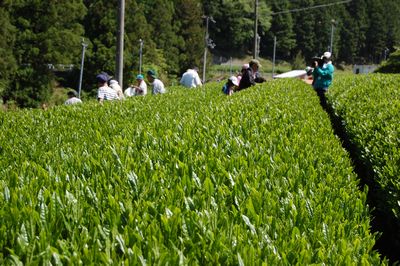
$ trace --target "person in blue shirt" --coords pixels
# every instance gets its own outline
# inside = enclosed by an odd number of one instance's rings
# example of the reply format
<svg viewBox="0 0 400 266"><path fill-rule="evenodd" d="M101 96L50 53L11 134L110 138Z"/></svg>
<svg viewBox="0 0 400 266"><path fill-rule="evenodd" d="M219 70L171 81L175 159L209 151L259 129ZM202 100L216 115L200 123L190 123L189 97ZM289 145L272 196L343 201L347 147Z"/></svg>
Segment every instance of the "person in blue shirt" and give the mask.
<svg viewBox="0 0 400 266"><path fill-rule="evenodd" d="M321 56L322 62L314 61L313 82L313 87L317 93L320 99L321 105L326 108L326 104L325 93L328 91L329 87L332 83L333 79L334 67L331 60L331 54L330 52L326 52Z"/></svg>

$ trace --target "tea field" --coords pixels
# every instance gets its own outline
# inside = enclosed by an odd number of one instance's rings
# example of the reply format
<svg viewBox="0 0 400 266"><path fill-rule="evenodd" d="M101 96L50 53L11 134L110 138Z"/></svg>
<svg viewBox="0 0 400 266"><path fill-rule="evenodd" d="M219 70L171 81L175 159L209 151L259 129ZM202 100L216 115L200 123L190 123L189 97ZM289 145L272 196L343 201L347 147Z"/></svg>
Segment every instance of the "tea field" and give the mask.
<svg viewBox="0 0 400 266"><path fill-rule="evenodd" d="M388 227L392 227L390 234L393 238L390 244L393 248L393 252L398 254L400 246L400 92L399 88L400 80L400 75L370 75L366 76L351 76L338 79L334 84L328 95L328 101L333 108L336 117L339 118L350 140L355 147L355 151L358 161L362 162L364 168L369 169L371 173L366 173L364 178L371 179L366 181L377 187L375 194L377 209L385 217L386 223L390 224L390 216L394 219Z"/></svg>
<svg viewBox="0 0 400 266"><path fill-rule="evenodd" d="M106 102L103 106L93 101L77 106L62 106L45 110L26 110L0 113L0 260L0 264L47 264L186 265L283 265L302 264L352 265L387 264L373 248L377 236L370 231L370 210L366 203L367 191L360 191L348 154L342 147L339 139L335 136L328 116L319 105L319 100L311 88L300 81L283 80L269 82L228 97L221 93L222 84L212 84L201 90L187 90L180 87L170 87L165 95L130 98L122 102Z"/></svg>

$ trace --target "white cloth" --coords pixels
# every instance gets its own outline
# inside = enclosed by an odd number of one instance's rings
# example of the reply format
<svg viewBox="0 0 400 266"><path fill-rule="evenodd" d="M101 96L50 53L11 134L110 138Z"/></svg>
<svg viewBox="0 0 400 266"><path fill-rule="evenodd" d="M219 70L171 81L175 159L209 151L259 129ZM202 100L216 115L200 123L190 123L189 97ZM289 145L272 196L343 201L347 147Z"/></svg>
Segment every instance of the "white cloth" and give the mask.
<svg viewBox="0 0 400 266"><path fill-rule="evenodd" d="M124 97L123 92L121 87L116 80L114 83L110 83L110 88L111 88L116 91L118 98L122 100Z"/></svg>
<svg viewBox="0 0 400 266"><path fill-rule="evenodd" d="M198 74L197 71L196 71L192 69L188 69L182 76L181 81L180 79L180 84L188 88L195 88L202 85L202 83Z"/></svg>
<svg viewBox="0 0 400 266"><path fill-rule="evenodd" d="M145 81L143 80L142 79L139 86L139 89L132 86L128 87L124 92L124 95L127 97L138 96L143 95L143 96L147 94L147 85Z"/></svg>
<svg viewBox="0 0 400 266"><path fill-rule="evenodd" d="M124 95L127 97L131 97L136 95L136 89L133 87L129 87L124 91Z"/></svg>
<svg viewBox="0 0 400 266"><path fill-rule="evenodd" d="M119 98L116 91L108 86L106 85L107 86L103 86L98 89L98 99L101 100L118 100Z"/></svg>
<svg viewBox="0 0 400 266"><path fill-rule="evenodd" d="M70 105L82 103L82 102L79 98L75 97L71 97L73 98L70 98L63 103L66 105Z"/></svg>
<svg viewBox="0 0 400 266"><path fill-rule="evenodd" d="M293 70L288 72L287 72L277 75L274 76L274 78L304 78L306 76L307 72L306 70Z"/></svg>
<svg viewBox="0 0 400 266"><path fill-rule="evenodd" d="M151 83L152 87L152 93L155 94L163 94L167 91L166 90L162 81L158 79L154 79L153 83Z"/></svg>

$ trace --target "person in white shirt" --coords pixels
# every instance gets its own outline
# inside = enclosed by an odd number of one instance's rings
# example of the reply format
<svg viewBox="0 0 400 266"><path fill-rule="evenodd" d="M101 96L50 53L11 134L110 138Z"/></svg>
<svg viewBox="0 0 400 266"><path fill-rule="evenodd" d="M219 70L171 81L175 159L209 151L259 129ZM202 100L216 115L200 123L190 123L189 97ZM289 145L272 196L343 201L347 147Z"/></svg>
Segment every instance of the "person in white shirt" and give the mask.
<svg viewBox="0 0 400 266"><path fill-rule="evenodd" d="M132 85L124 91L125 96L129 97L133 96L146 95L147 93L147 85L145 81L144 80L144 76L140 74L136 76L136 85Z"/></svg>
<svg viewBox="0 0 400 266"><path fill-rule="evenodd" d="M135 88L132 86L134 86L133 84L131 85L126 89L125 89L124 93L125 97L132 97L136 95Z"/></svg>
<svg viewBox="0 0 400 266"><path fill-rule="evenodd" d="M150 83L152 86L152 91L153 95L166 93L166 90L162 81L158 79L157 80L156 72L153 70L149 70L147 73L147 79Z"/></svg>
<svg viewBox="0 0 400 266"><path fill-rule="evenodd" d="M109 87L107 83L108 79L108 76L103 73L102 73L98 75L97 74L96 78L98 85L99 89L98 90L98 95L97 97L99 102L101 103L105 100L118 100L119 98L116 91Z"/></svg>
<svg viewBox="0 0 400 266"><path fill-rule="evenodd" d="M198 69L199 68L195 67L192 69L188 69L182 76L181 81L180 79L180 84L188 88L195 88L202 85L202 83L198 74Z"/></svg>
<svg viewBox="0 0 400 266"><path fill-rule="evenodd" d="M110 85L109 86L114 90L115 90L120 100L121 100L125 97L124 96L122 89L117 80L111 79L109 82Z"/></svg>
<svg viewBox="0 0 400 266"><path fill-rule="evenodd" d="M67 93L68 97L68 99L63 103L66 105L70 105L82 103L81 99L77 98L77 96L78 96L76 91L74 90L72 90Z"/></svg>

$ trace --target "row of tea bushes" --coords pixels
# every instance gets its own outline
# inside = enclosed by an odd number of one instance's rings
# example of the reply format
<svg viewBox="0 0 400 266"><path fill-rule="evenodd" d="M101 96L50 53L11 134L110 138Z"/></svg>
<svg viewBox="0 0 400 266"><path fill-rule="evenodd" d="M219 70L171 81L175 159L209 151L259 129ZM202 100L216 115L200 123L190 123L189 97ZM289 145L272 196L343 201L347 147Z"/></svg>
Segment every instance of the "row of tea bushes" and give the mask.
<svg viewBox="0 0 400 266"><path fill-rule="evenodd" d="M388 220L393 216L395 225L386 225L386 227L395 227L390 234L394 234L393 238L400 249L400 125L400 75L377 75L372 75L342 77L335 81L328 95L328 101L332 108L335 116L340 119L350 141L355 147L356 156L366 169L371 169L371 173L366 173L369 182L378 187L375 193L377 208Z"/></svg>
<svg viewBox="0 0 400 266"><path fill-rule="evenodd" d="M400 75L370 75L366 76L349 77L340 79L334 84L328 96L328 100L332 106L336 116L341 118L344 126L351 140L357 147L360 157L371 166L376 177L383 190L387 192L388 202L387 208L391 210L396 217L400 218L400 109L400 88L399 90L400 79Z"/></svg>
<svg viewBox="0 0 400 266"><path fill-rule="evenodd" d="M347 154L333 133L328 117L319 106L317 98L308 86L298 81L283 80L264 84L228 97L222 94L220 84L209 85L206 89L188 90L179 87L171 89L164 95L130 98L123 102L107 102L102 106L94 102L76 106L57 107L46 111L38 110L0 113L0 259L0 264L14 263L33 264L124 264L128 265L229 264L241 265L312 264L381 264L379 254L372 250L376 239L370 231L370 221L365 192L360 191Z"/></svg>

